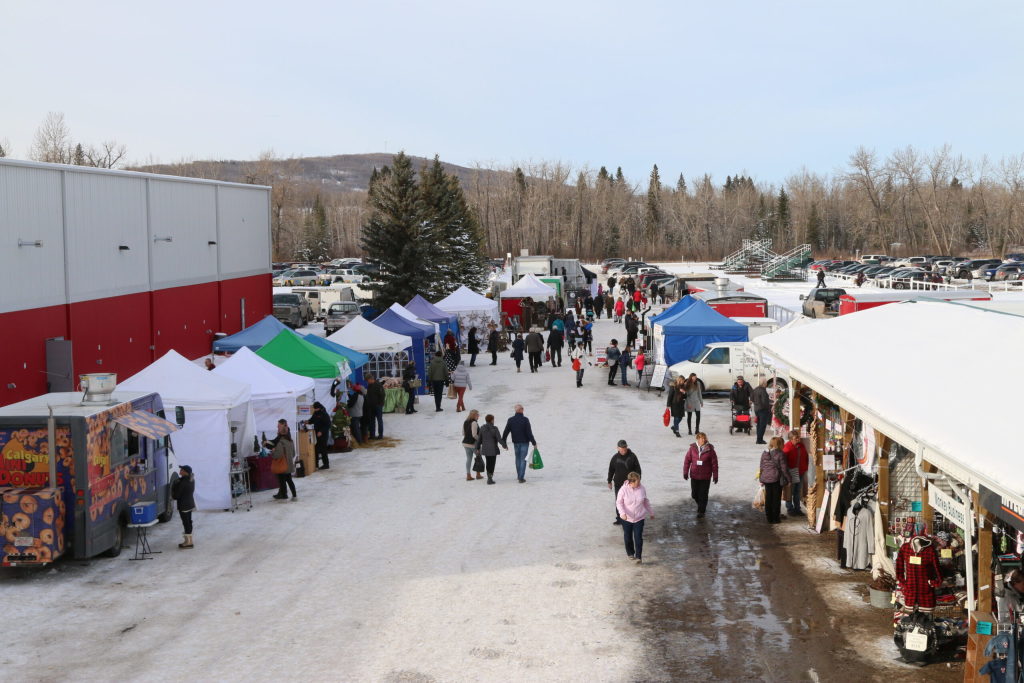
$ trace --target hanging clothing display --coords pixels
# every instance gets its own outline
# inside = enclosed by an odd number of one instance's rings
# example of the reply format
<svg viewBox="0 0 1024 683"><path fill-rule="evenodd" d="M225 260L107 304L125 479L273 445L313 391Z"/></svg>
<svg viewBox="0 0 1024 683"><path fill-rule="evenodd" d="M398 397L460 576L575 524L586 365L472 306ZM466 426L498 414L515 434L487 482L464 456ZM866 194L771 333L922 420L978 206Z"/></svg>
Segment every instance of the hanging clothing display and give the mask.
<svg viewBox="0 0 1024 683"><path fill-rule="evenodd" d="M844 538L845 558L848 568L857 570L868 569L872 564L872 557L875 551L874 526L874 510L877 504L872 493L866 492L859 495L854 501L846 518Z"/></svg>
<svg viewBox="0 0 1024 683"><path fill-rule="evenodd" d="M917 536L901 546L898 552L896 562L896 578L903 595L905 608L918 607L928 609L934 608L936 603L935 588L942 583L937 554L931 540L923 536Z"/></svg>

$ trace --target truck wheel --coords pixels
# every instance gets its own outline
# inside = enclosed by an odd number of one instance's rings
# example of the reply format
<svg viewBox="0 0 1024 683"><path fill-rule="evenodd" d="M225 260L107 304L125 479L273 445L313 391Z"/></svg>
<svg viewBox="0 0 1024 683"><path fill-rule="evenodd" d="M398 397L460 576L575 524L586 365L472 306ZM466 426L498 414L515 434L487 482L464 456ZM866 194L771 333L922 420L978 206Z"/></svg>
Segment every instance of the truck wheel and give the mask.
<svg viewBox="0 0 1024 683"><path fill-rule="evenodd" d="M173 498L172 500L168 494L167 499L167 506L165 510L159 514L157 518L160 523L166 523L170 521L173 517Z"/></svg>
<svg viewBox="0 0 1024 683"><path fill-rule="evenodd" d="M114 545L105 552L105 556L113 558L120 555L125 536L126 524L125 520L123 518L119 518L116 527Z"/></svg>

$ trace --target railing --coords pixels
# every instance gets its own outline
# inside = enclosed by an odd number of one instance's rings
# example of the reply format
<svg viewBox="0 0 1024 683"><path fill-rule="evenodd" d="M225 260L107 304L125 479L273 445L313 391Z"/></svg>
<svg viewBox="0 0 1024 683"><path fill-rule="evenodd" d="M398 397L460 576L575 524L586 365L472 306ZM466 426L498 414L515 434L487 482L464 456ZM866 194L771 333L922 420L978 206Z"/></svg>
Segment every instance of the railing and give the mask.
<svg viewBox="0 0 1024 683"><path fill-rule="evenodd" d="M744 267L749 265L751 261L758 259L763 262L776 258L777 255L771 251L772 240L767 238L759 240L746 239L742 241L742 247L725 258L722 263L723 269L730 270Z"/></svg>
<svg viewBox="0 0 1024 683"><path fill-rule="evenodd" d="M1024 285L1024 281L1018 280L1005 280L993 282L981 280L975 280L968 282L931 282L907 278L892 278L876 280L869 277L865 280L865 284L881 288L892 289L942 291L985 291L989 292L1000 291L1020 291ZM839 273L828 273L827 277L843 280L853 284L858 276Z"/></svg>
<svg viewBox="0 0 1024 683"><path fill-rule="evenodd" d="M784 273L788 274L795 269L804 265L811 253L811 246L808 244L803 244L795 247L783 254L777 256L762 264L761 269L761 275L762 279L768 279Z"/></svg>
<svg viewBox="0 0 1024 683"><path fill-rule="evenodd" d="M770 304L768 306L768 317L775 319L780 325L780 327L788 323L801 315L801 313L777 304Z"/></svg>

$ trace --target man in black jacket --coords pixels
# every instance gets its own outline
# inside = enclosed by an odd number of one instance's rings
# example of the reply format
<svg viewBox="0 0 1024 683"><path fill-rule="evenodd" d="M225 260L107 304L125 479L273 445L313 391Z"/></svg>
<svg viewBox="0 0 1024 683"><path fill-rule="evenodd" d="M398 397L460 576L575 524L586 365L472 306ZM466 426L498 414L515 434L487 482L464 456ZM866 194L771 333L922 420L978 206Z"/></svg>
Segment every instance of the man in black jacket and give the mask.
<svg viewBox="0 0 1024 683"><path fill-rule="evenodd" d="M309 425L313 428L315 439L315 453L316 465L318 469L329 469L328 440L330 433L332 421L325 408L320 402L313 402L313 411L309 420Z"/></svg>
<svg viewBox="0 0 1024 683"><path fill-rule="evenodd" d="M751 401L757 419L756 436L756 444L766 444L764 437L767 427L771 420L771 401L767 389L767 385L766 381L762 379L757 387L751 391Z"/></svg>
<svg viewBox="0 0 1024 683"><path fill-rule="evenodd" d="M616 453L611 458L608 473L608 488L614 490L616 501L619 490L626 481L630 472L642 473L638 457L629 449L626 440L619 440ZM616 504L616 515L613 524L622 525Z"/></svg>
<svg viewBox="0 0 1024 683"><path fill-rule="evenodd" d="M751 403L752 389L744 380L743 376L738 376L736 381L731 390L730 395L731 403L737 408L749 411Z"/></svg>
<svg viewBox="0 0 1024 683"><path fill-rule="evenodd" d="M552 367L560 367L562 360L562 350L564 343L562 331L556 328L550 331L547 340L547 346L549 350L551 363Z"/></svg>
<svg viewBox="0 0 1024 683"><path fill-rule="evenodd" d="M195 484L192 468L187 465L182 465L179 470L179 478L173 482L171 489L171 497L177 501L177 507L183 526L183 542L177 546L181 549L193 549L193 536L192 513L195 508L194 494Z"/></svg>
<svg viewBox="0 0 1024 683"><path fill-rule="evenodd" d="M520 404L515 405L515 414L509 418L501 436L503 442L507 441L508 436L511 435L513 443L518 482L525 483L526 458L531 444L536 448L537 443L533 434L530 420L524 416L524 407Z"/></svg>
<svg viewBox="0 0 1024 683"><path fill-rule="evenodd" d="M375 379L373 374L367 373L365 377L367 384L366 396L364 400L364 419L368 418L369 422L368 429L369 439L378 440L383 438L383 410L385 399L383 385Z"/></svg>

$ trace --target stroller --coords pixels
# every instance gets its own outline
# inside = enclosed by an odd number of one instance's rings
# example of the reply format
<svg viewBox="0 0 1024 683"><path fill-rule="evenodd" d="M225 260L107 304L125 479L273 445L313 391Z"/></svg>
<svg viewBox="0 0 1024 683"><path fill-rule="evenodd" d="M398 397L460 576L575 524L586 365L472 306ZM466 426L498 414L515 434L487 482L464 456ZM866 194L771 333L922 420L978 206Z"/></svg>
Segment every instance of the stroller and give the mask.
<svg viewBox="0 0 1024 683"><path fill-rule="evenodd" d="M731 410L732 420L729 430L730 436L735 431L740 431L745 432L748 436L751 432L751 428L752 422L749 408L739 406L732 404Z"/></svg>

